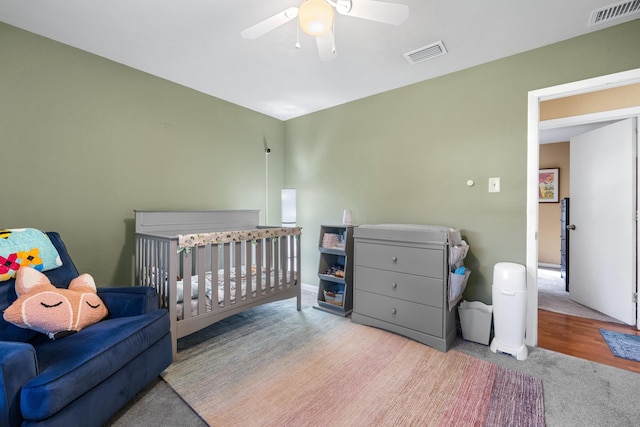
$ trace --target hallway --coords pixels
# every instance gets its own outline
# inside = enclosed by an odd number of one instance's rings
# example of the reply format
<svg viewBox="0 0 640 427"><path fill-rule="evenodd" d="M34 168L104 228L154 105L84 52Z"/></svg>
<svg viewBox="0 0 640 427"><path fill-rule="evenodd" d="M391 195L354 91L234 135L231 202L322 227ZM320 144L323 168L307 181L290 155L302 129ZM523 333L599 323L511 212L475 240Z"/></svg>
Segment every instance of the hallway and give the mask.
<svg viewBox="0 0 640 427"><path fill-rule="evenodd" d="M554 312L598 320L606 322L622 323L617 320L599 312L571 300L569 294L565 289L564 279L561 277L559 269L549 268L538 268L538 308Z"/></svg>

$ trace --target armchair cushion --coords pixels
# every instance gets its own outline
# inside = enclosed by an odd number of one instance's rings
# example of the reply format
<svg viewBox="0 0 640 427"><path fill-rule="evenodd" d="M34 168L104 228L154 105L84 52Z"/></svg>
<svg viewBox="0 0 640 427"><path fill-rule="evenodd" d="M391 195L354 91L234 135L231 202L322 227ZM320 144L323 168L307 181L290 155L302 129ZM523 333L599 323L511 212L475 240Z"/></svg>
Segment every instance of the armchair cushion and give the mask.
<svg viewBox="0 0 640 427"><path fill-rule="evenodd" d="M98 288L98 295L105 304L109 313L107 318L114 318L128 316L133 316L151 312L157 310L159 306L158 295L154 288L148 287L111 287L109 288Z"/></svg>
<svg viewBox="0 0 640 427"><path fill-rule="evenodd" d="M22 413L29 415L31 421L45 419L55 414L67 405L92 389L129 363L164 336L170 326L168 317L162 309L143 315L106 319L62 340L49 340L43 337L39 343L33 343L37 349L39 372L41 373L23 385L20 398Z"/></svg>

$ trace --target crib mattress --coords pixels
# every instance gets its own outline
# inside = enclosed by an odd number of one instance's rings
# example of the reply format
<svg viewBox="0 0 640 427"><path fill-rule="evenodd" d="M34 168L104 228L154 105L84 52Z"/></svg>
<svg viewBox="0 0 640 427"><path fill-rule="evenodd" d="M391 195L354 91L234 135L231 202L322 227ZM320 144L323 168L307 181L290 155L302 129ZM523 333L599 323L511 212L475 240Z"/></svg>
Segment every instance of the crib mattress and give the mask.
<svg viewBox="0 0 640 427"><path fill-rule="evenodd" d="M236 294L237 282L240 282L241 288L241 299L246 300L247 290L247 284L249 284L249 290L254 297L257 296L257 287L260 286L260 293L264 295L267 290L267 271L262 271L260 284L258 284L258 276L254 265L251 269L251 274L247 277L246 268L243 265L240 280L236 280L235 269L232 269L229 281L229 295L230 303L234 304L236 301ZM194 316L198 314L198 299L199 279L197 275L191 276L190 293L192 312ZM217 300L218 306L223 307L225 304L225 288L224 269L219 269L217 276ZM206 310L210 311L212 307L213 284L212 279L213 275L210 270L204 274L205 282ZM178 280L177 287L178 319L183 319L184 287L184 280ZM284 271L280 270L278 276L278 284L276 281L275 270L270 271L269 284L272 289L276 286L281 287L285 282L283 275Z"/></svg>

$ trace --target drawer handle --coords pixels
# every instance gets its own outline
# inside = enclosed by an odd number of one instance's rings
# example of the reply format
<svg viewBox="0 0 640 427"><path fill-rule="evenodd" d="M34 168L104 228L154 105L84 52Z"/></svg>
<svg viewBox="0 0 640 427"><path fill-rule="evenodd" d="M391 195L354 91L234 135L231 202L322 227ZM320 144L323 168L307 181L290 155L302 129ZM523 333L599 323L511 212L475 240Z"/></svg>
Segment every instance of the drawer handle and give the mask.
<svg viewBox="0 0 640 427"><path fill-rule="evenodd" d="M393 282L391 285L392 289L396 289L398 285L396 284L398 283Z"/></svg>
<svg viewBox="0 0 640 427"><path fill-rule="evenodd" d="M391 312L393 316L394 314L394 317L397 313L397 312L396 308L392 308Z"/></svg>
<svg viewBox="0 0 640 427"><path fill-rule="evenodd" d="M396 264L398 260L398 258L394 256L391 258L393 263Z"/></svg>

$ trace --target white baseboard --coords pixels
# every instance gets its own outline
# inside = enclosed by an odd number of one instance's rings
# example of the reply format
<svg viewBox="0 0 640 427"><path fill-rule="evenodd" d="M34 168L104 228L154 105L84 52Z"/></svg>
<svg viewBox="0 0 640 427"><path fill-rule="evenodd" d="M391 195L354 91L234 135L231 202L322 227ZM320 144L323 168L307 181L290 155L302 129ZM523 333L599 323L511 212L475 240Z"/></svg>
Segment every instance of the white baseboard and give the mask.
<svg viewBox="0 0 640 427"><path fill-rule="evenodd" d="M302 283L301 289L307 291L317 292L318 291L318 287L317 285L313 285Z"/></svg>
<svg viewBox="0 0 640 427"><path fill-rule="evenodd" d="M538 263L538 267L547 268L561 269L561 265L557 264L545 263Z"/></svg>

